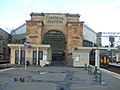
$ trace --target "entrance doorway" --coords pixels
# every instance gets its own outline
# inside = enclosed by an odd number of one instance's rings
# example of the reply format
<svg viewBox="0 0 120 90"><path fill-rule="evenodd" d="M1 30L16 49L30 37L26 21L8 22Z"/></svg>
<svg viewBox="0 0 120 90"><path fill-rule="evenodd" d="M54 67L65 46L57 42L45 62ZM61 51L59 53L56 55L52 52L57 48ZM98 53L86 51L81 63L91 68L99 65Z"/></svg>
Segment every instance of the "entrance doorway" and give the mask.
<svg viewBox="0 0 120 90"><path fill-rule="evenodd" d="M53 31L50 31L46 34L45 35L43 38L43 44L49 44L51 46L52 50L52 60L56 61L60 61L65 59L65 54L64 50L65 52L65 47L66 41L64 36L62 32L55 30L51 30Z"/></svg>
<svg viewBox="0 0 120 90"><path fill-rule="evenodd" d="M24 65L25 63L25 50L21 50L21 58L20 65Z"/></svg>

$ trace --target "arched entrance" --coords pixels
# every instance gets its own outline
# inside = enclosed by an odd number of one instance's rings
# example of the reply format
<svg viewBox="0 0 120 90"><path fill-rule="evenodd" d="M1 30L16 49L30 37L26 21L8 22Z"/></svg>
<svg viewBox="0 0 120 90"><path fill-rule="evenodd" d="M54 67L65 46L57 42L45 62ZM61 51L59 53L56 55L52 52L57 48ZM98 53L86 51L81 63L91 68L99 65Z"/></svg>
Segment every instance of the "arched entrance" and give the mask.
<svg viewBox="0 0 120 90"><path fill-rule="evenodd" d="M52 60L59 61L66 59L65 58L65 51L64 53L65 49L65 43L66 41L64 36L62 32L55 30L51 30L53 31L50 31L44 35L43 40L43 44L49 44L51 46L52 50Z"/></svg>

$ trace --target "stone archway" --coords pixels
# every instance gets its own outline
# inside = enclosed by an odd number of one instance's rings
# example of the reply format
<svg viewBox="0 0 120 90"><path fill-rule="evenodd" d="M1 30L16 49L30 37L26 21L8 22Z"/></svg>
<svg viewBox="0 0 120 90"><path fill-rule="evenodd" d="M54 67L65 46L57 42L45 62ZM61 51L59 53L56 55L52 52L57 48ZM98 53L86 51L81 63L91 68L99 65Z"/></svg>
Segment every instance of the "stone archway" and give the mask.
<svg viewBox="0 0 120 90"><path fill-rule="evenodd" d="M52 59L56 61L60 61L65 59L65 52L64 52L66 47L65 44L66 44L66 40L65 37L62 32L55 30L51 30L47 32L43 37L43 42L41 43L45 44L49 44L51 46L52 50Z"/></svg>

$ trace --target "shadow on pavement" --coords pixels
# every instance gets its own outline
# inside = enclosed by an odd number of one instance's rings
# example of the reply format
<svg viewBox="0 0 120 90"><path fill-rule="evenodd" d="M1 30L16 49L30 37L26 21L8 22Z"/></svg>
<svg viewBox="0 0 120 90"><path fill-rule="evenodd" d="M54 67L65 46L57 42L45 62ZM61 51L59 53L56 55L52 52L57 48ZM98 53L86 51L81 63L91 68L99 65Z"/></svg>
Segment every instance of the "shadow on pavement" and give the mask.
<svg viewBox="0 0 120 90"><path fill-rule="evenodd" d="M68 65L64 64L63 61L52 61L52 62L51 66L60 67L68 67Z"/></svg>

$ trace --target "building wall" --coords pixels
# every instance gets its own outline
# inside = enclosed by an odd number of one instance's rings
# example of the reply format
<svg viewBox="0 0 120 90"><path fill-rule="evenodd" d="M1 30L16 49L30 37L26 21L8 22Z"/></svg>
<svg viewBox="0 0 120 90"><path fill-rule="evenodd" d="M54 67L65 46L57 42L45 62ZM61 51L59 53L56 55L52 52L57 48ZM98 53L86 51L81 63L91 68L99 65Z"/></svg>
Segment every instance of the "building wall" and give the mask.
<svg viewBox="0 0 120 90"><path fill-rule="evenodd" d="M89 53L92 48L88 47L84 47L74 46L74 47L68 50L68 63L70 66L77 67L83 67L86 65L84 64L89 64Z"/></svg>
<svg viewBox="0 0 120 90"><path fill-rule="evenodd" d="M9 60L9 56L10 52L8 47L7 46L7 45L10 41L10 34L9 34L2 29L0 27L0 60Z"/></svg>
<svg viewBox="0 0 120 90"><path fill-rule="evenodd" d="M41 22L37 21L28 21L26 22L27 24L27 29L26 36L26 40L33 44L42 44L42 38L41 40L42 36L42 31L43 23L40 21Z"/></svg>
<svg viewBox="0 0 120 90"><path fill-rule="evenodd" d="M68 33L67 40L68 38L67 44L68 42L67 46L68 44L68 50L76 45L81 46L83 45L83 23L77 23L79 22L75 23L68 23L68 27L67 25L68 29Z"/></svg>
<svg viewBox="0 0 120 90"><path fill-rule="evenodd" d="M84 23L83 28L83 36L84 40L87 40L97 45L97 38L98 40L97 36L98 34L86 25Z"/></svg>
<svg viewBox="0 0 120 90"><path fill-rule="evenodd" d="M68 64L69 66L73 66L74 58L74 48L70 48L72 49L69 49L67 54L68 58L67 57Z"/></svg>
<svg viewBox="0 0 120 90"><path fill-rule="evenodd" d="M67 51L69 49L75 45L79 45L82 46L83 42L83 22L80 22L79 19L79 15L77 14L68 14L58 13L60 14L56 13L31 13L31 20L30 20L26 22L27 24L27 28L26 37L27 41L28 41L35 44L42 44L42 42L44 35L48 32L52 30L56 30L62 32L65 37L67 45L66 46ZM37 20L38 19L40 20Z"/></svg>
<svg viewBox="0 0 120 90"><path fill-rule="evenodd" d="M43 38L47 32L48 33L49 31L51 31L51 30L57 30L57 31L61 31L63 34L65 38L67 43L68 42L68 44L66 48L66 49L74 46L73 43L75 43L75 42L79 42L80 45L82 46L83 45L83 40L87 40L88 42L91 42L90 44L94 43L96 45L98 44L98 38L97 38L97 35L98 35L96 32L93 31L90 27L88 27L86 24L83 24L83 22L80 22L79 18L80 18L79 14L69 14L69 13L31 13L30 15L31 15L31 20L27 20L26 23L18 27L19 27L12 31L14 32L14 35L12 35L13 36L13 39L17 39L17 42L20 43L22 41L24 41L22 42L23 43L25 42L25 40L22 40L22 39L26 39L27 41L30 41L32 43L42 44ZM61 18L61 21L63 23L51 22L53 20L54 21L54 20L57 20L60 21L60 19L50 19L51 17L58 17L58 18ZM21 39L21 41L19 42L18 41ZM81 35L78 35L78 33ZM91 46L91 45L88 45L88 46ZM73 35L72 37L71 35ZM61 17L62 17L62 18ZM77 36L76 35L77 35Z"/></svg>
<svg viewBox="0 0 120 90"><path fill-rule="evenodd" d="M84 67L85 63L88 65L89 63L89 52L85 50L84 49L81 53L80 51L76 52L78 51L74 52L74 59L73 66L76 67ZM76 60L79 59L78 61Z"/></svg>
<svg viewBox="0 0 120 90"><path fill-rule="evenodd" d="M79 19L80 15L79 14L75 14L63 13L32 13L30 15L31 17L31 21L44 21L45 20L47 16L54 16L52 15L57 16L61 16L61 15L67 18L64 18L69 22L79 22ZM77 17L76 18L76 16L77 16Z"/></svg>
<svg viewBox="0 0 120 90"><path fill-rule="evenodd" d="M84 22L80 22L79 18L80 18L79 14L60 13L32 13L30 14L31 16L31 20L27 20L26 23L27 24L24 24L12 31L16 34L12 36L16 39L18 38L19 39L23 39L23 37L27 39L26 40L30 42L36 44L34 43L38 44L42 44L43 38L45 35L47 33L52 30L54 30L61 31L63 34L65 38L67 43L68 43L66 49L68 49L74 46L74 44L72 44L78 42L81 47L83 44L83 40L86 40L97 45L97 40L98 42L97 35L99 35L95 32L89 27L85 24L82 23ZM50 22L53 20L53 21L56 20L60 21L60 19L61 18L62 23L54 22ZM52 19L50 18L55 17L59 18L59 19ZM80 35L77 34L79 33ZM26 38L25 36L26 34ZM17 41L19 41L18 39ZM89 44L88 46L90 46Z"/></svg>

